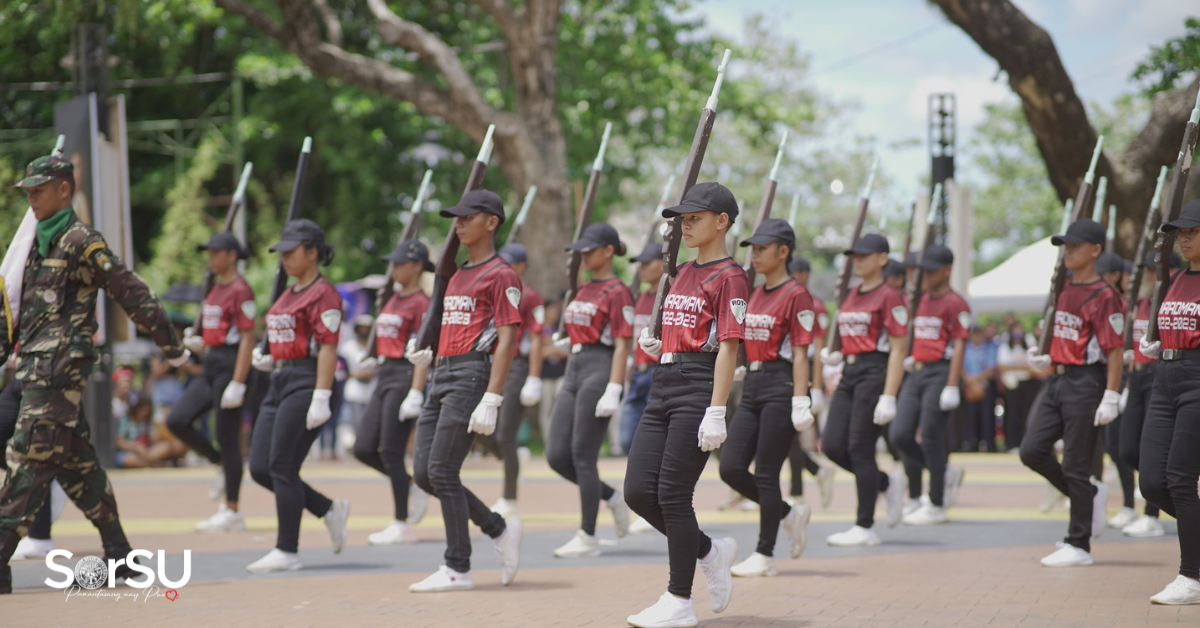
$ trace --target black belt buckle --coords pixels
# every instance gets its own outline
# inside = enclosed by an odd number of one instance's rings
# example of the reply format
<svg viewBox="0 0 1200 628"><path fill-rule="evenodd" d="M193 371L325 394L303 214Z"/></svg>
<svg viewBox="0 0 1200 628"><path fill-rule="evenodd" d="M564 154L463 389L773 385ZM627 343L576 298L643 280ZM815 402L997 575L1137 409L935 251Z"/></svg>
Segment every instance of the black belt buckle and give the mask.
<svg viewBox="0 0 1200 628"><path fill-rule="evenodd" d="M1058 375L1062 375L1066 374L1067 370L1067 365L1061 364L1053 364L1054 373Z"/></svg>

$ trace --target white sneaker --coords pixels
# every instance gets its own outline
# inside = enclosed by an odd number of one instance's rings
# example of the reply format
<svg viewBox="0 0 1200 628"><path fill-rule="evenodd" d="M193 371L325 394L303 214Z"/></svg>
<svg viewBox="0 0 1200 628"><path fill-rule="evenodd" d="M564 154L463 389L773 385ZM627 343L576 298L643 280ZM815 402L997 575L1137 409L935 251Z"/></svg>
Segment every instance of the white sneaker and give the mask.
<svg viewBox="0 0 1200 628"><path fill-rule="evenodd" d="M1183 576L1179 575L1160 592L1150 598L1151 603L1165 605L1191 605L1200 604L1200 582Z"/></svg>
<svg viewBox="0 0 1200 628"><path fill-rule="evenodd" d="M593 536L588 534L580 529L567 543L554 550L553 555L558 558L582 558L600 556L599 541Z"/></svg>
<svg viewBox="0 0 1200 628"><path fill-rule="evenodd" d="M1039 508L1042 513L1047 513L1054 509L1058 505L1067 503L1067 496L1060 492L1053 485L1049 485L1047 496Z"/></svg>
<svg viewBox="0 0 1200 628"><path fill-rule="evenodd" d="M954 507L957 503L961 486L965 476L965 470L960 467L956 467L947 465L945 473L943 503L943 508L948 509Z"/></svg>
<svg viewBox="0 0 1200 628"><path fill-rule="evenodd" d="M368 539L369 545L415 544L419 540L413 528L405 521L394 520L388 527L381 531L369 535Z"/></svg>
<svg viewBox="0 0 1200 628"><path fill-rule="evenodd" d="M1132 523L1122 529L1122 533L1127 536L1135 538L1143 538L1160 537L1165 535L1165 531L1159 519L1145 515L1142 515Z"/></svg>
<svg viewBox="0 0 1200 628"><path fill-rule="evenodd" d="M510 521L506 520L506 531L494 540L494 549L502 564L502 584L506 586L513 582L518 571L520 560L520 547L523 534L523 526L521 520L515 519Z"/></svg>
<svg viewBox="0 0 1200 628"><path fill-rule="evenodd" d="M907 491L907 479L901 467L897 466L889 475L889 485L884 494L887 506L886 511L886 521L889 528L897 525L903 516L904 495Z"/></svg>
<svg viewBox="0 0 1200 628"><path fill-rule="evenodd" d="M473 589L473 581L470 573L459 573L442 564L433 574L421 581L410 585L409 591L414 593L431 592L464 591Z"/></svg>
<svg viewBox="0 0 1200 628"><path fill-rule="evenodd" d="M610 510L614 520L615 532L617 538L624 538L629 532L631 521L631 512L623 497L621 490L617 488L611 498L606 502Z"/></svg>
<svg viewBox="0 0 1200 628"><path fill-rule="evenodd" d="M1089 478L1097 490L1093 500L1092 529L1092 538L1098 538L1103 534L1106 522L1105 519L1106 509L1109 493L1109 489L1107 485L1097 481L1093 478Z"/></svg>
<svg viewBox="0 0 1200 628"><path fill-rule="evenodd" d="M791 542L790 555L792 559L799 559L805 550L807 540L806 529L811 517L811 508L805 504L801 503L792 507L788 514L782 519L781 523Z"/></svg>
<svg viewBox="0 0 1200 628"><path fill-rule="evenodd" d="M906 517L922 508L923 504L921 499L916 499L910 498L905 500L903 508L903 516Z"/></svg>
<svg viewBox="0 0 1200 628"><path fill-rule="evenodd" d="M228 508L226 504L222 503L215 514L206 519L199 522L195 525L196 532L209 533L239 531L243 531L246 529L244 517L242 513L233 511Z"/></svg>
<svg viewBox="0 0 1200 628"><path fill-rule="evenodd" d="M697 561L706 579L710 602L710 608L715 613L719 613L725 610L732 598L732 578L731 569L736 560L737 544L735 539L728 538L712 539L712 548L707 556Z"/></svg>
<svg viewBox="0 0 1200 628"><path fill-rule="evenodd" d="M821 464L817 476L817 483L821 498L821 502L822 508L828 508L833 498L833 494L835 470L833 466L828 464Z"/></svg>
<svg viewBox="0 0 1200 628"><path fill-rule="evenodd" d="M1074 546L1065 543L1060 545L1058 550L1051 554L1041 559L1041 565L1048 567L1061 567L1088 566L1093 564L1093 560L1089 552Z"/></svg>
<svg viewBox="0 0 1200 628"><path fill-rule="evenodd" d="M748 558L735 565L731 569L731 574L736 577L769 577L778 575L773 558L756 552L751 554Z"/></svg>
<svg viewBox="0 0 1200 628"><path fill-rule="evenodd" d="M636 628L690 628L698 625L691 599L683 600L669 593L664 593L654 605L635 615L627 617L627 623Z"/></svg>
<svg viewBox="0 0 1200 628"><path fill-rule="evenodd" d="M46 557L55 548L53 539L35 539L27 536L20 539L12 556L11 560L20 560Z"/></svg>
<svg viewBox="0 0 1200 628"><path fill-rule="evenodd" d="M1132 508L1124 507L1115 515L1107 520L1108 527L1119 529L1123 529L1131 524L1138 519L1138 513Z"/></svg>
<svg viewBox="0 0 1200 628"><path fill-rule="evenodd" d="M639 517L630 524L629 529L629 533L634 534L638 534L657 530L645 519Z"/></svg>
<svg viewBox="0 0 1200 628"><path fill-rule="evenodd" d="M226 494L225 483L225 479L223 469L218 468L217 476L208 494L209 501L217 501L225 498Z"/></svg>
<svg viewBox="0 0 1200 628"><path fill-rule="evenodd" d="M247 566L246 570L250 573L255 574L264 574L287 571L295 571L301 569L302 566L296 553L285 552L276 548L263 557Z"/></svg>
<svg viewBox="0 0 1200 628"><path fill-rule="evenodd" d="M408 517L407 521L412 525L418 524L423 518L427 512L429 495L414 483L410 487L408 502Z"/></svg>
<svg viewBox="0 0 1200 628"><path fill-rule="evenodd" d="M343 550L347 537L347 522L349 514L349 504L346 499L334 500L330 509L323 519L330 535L333 553L338 554Z"/></svg>
<svg viewBox="0 0 1200 628"><path fill-rule="evenodd" d="M904 525L919 526L933 525L945 523L949 521L944 508L935 506L931 505L924 505L915 511L904 516L903 521Z"/></svg>
<svg viewBox="0 0 1200 628"><path fill-rule="evenodd" d="M520 515L516 500L511 500L500 497L489 509L498 514L506 520L511 518L515 519L520 517Z"/></svg>
<svg viewBox="0 0 1200 628"><path fill-rule="evenodd" d="M868 547L881 545L881 541L872 528L865 528L855 525L847 531L831 535L825 539L828 545L840 547Z"/></svg>
<svg viewBox="0 0 1200 628"><path fill-rule="evenodd" d="M745 500L745 497L733 489L730 489L728 496L717 506L718 511L733 510L738 509L743 501Z"/></svg>

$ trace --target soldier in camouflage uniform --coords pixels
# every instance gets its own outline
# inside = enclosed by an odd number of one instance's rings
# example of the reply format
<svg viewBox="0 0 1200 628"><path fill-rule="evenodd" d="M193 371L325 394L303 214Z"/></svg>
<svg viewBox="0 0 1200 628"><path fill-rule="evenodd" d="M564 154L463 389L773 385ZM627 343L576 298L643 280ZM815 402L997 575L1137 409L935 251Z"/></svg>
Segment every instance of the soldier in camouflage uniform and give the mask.
<svg viewBox="0 0 1200 628"><path fill-rule="evenodd" d="M51 478L55 479L100 532L106 558L125 559L131 549L120 524L113 490L89 440L89 430L79 411L82 390L97 358L92 339L98 327L95 315L98 291L102 289L122 306L143 333L147 333L175 366L188 358L160 302L148 286L116 258L100 233L79 221L71 207L74 188L72 163L57 157L42 157L29 164L26 178L15 187L24 188L38 223L36 239L24 270L21 303L0 306L0 361L17 348L16 380L23 387L18 422L12 445L19 464L0 491L0 593L11 593L11 570L7 564L35 512L47 498ZM116 570L117 578L127 573L127 566ZM11 318L20 308L16 326Z"/></svg>

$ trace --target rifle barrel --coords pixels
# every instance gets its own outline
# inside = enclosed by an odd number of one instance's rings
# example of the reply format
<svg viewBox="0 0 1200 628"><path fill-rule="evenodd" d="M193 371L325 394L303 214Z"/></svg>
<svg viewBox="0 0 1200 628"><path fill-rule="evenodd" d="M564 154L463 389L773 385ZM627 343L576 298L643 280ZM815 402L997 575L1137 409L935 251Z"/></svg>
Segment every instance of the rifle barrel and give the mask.
<svg viewBox="0 0 1200 628"><path fill-rule="evenodd" d="M1199 95L1187 124L1168 192L1163 213L1163 223L1177 219L1181 212L1184 193L1200 126L1200 97ZM1170 259L1178 231L1170 231L1165 233L1160 230L1155 243L1155 255L1158 279L1154 292L1146 338L1151 342L1159 340L1158 315L1170 283Z"/></svg>
<svg viewBox="0 0 1200 628"><path fill-rule="evenodd" d="M877 156L874 160L865 185L861 192L854 224L852 230L850 246L854 245L861 236L865 223L869 206L869 198L877 170L881 159ZM839 311L849 293L849 285L851 277L852 267L851 259L847 258L844 262L843 266L839 273L838 283L835 295ZM839 328L835 317L834 322L830 325L828 345L830 352L836 352L841 350L841 342Z"/></svg>
<svg viewBox="0 0 1200 628"><path fill-rule="evenodd" d="M308 168L311 156L312 144L312 136L306 136L303 142L297 165L292 194L286 218L286 223L299 219L302 209L302 202L306 181ZM281 260L277 268L276 276L272 291L271 304L275 303L283 293L287 283L287 276ZM269 336L264 336L261 345L261 353L266 354L269 350Z"/></svg>

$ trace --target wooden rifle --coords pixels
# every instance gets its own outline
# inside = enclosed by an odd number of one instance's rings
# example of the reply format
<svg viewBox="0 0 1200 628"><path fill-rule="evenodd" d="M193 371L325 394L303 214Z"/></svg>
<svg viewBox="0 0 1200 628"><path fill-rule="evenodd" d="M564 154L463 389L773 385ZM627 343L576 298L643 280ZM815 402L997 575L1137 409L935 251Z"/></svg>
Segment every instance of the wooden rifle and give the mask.
<svg viewBox="0 0 1200 628"><path fill-rule="evenodd" d="M584 201L577 217L577 223L572 242L578 241L591 221L594 210L595 201L604 164L604 157L611 134L612 122L606 124L598 153L593 164L584 196ZM557 331L561 334L565 333L565 324L567 307L574 298L578 290L578 283L583 254L579 251L569 249L567 269L568 287L562 303L562 314L559 318Z"/></svg>
<svg viewBox="0 0 1200 628"><path fill-rule="evenodd" d="M297 165L291 198L286 216L286 223L299 219L302 211L302 202L311 155L312 141L311 136L306 136L303 142ZM287 275L281 259L278 265L270 303L273 305L282 295L287 286ZM269 334L263 336L261 344L261 352L264 356L269 353Z"/></svg>
<svg viewBox="0 0 1200 628"><path fill-rule="evenodd" d="M366 347L368 356L373 358L378 357L377 333L379 316L388 302L395 294L392 270L394 263L389 262L388 269L384 284L376 293L375 306L376 316L368 336ZM419 227L421 211L429 190L433 170L427 168L420 185L407 219L400 235L399 242L415 239Z"/></svg>
<svg viewBox="0 0 1200 628"><path fill-rule="evenodd" d="M850 243L851 247L860 239L865 222L869 205L869 198L880 160L876 157L859 198L856 218L852 230ZM838 305L839 315L842 306L849 294L849 287L853 266L852 261L848 255L840 271L835 295ZM839 328L835 315L834 322L830 324L828 349L830 353L840 351L842 346Z"/></svg>

